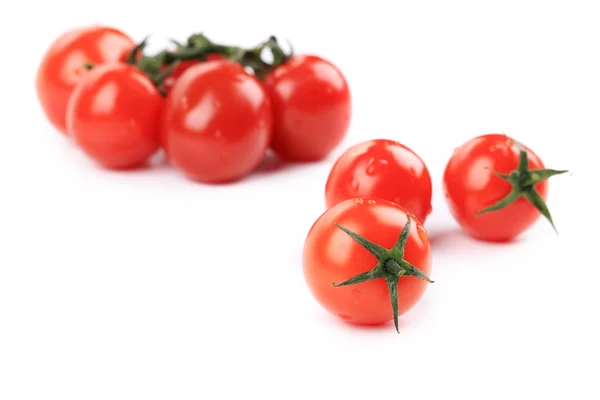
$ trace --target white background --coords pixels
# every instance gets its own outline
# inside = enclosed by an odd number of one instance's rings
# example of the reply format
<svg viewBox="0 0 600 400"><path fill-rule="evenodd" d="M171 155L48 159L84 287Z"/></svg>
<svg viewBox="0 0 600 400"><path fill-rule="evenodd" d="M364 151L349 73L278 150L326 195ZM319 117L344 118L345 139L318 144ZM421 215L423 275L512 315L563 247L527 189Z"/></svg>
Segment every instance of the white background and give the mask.
<svg viewBox="0 0 600 400"><path fill-rule="evenodd" d="M358 398L445 399L545 398L598 399L598 291L597 224L597 145L600 128L600 14L593 1L412 2L254 1L185 2L83 1L18 1L1 12L2 70L0 173L0 399L186 399L257 398L266 399ZM138 40L150 32L156 49L170 36L182 39L198 30L217 40L251 46L273 33L292 40L298 53L316 53L338 64L350 83L354 104L352 127L344 143L325 162L259 172L242 182L226 186L206 186L190 182L164 164L142 171L115 174L96 167L47 123L35 99L34 74L44 49L64 30L94 22L118 26ZM327 314L311 297L301 273L301 251L307 230L324 210L324 183L335 157L350 145L376 136L400 140L425 159L434 180L434 211L425 224L433 241L433 280L421 302L401 319L399 336L390 324L377 328L354 328ZM543 219L514 243L503 245L480 243L462 235L442 199L441 176L452 149L475 135L503 131L532 147L549 167L572 170L572 174L551 178L549 202L560 236Z"/></svg>

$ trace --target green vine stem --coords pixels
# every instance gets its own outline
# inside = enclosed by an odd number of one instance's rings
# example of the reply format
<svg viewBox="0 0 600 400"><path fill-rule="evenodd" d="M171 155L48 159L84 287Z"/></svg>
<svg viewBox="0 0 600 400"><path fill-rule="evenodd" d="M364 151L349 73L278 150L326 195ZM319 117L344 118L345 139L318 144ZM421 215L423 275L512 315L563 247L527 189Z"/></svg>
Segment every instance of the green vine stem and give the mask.
<svg viewBox="0 0 600 400"><path fill-rule="evenodd" d="M198 33L190 36L184 44L173 39L169 40L176 46L174 50L163 50L152 56L143 55L149 38L145 38L133 48L127 59L128 63L137 67L145 73L163 93L162 84L178 63L191 60L205 61L210 54L220 54L226 59L231 60L251 69L258 78L262 80L276 67L288 61L293 54L293 49L290 44L290 52L286 53L279 44L275 36L271 36L267 40L252 48L247 49L237 46L215 43L202 33ZM264 50L271 51L273 62L268 62L263 59Z"/></svg>

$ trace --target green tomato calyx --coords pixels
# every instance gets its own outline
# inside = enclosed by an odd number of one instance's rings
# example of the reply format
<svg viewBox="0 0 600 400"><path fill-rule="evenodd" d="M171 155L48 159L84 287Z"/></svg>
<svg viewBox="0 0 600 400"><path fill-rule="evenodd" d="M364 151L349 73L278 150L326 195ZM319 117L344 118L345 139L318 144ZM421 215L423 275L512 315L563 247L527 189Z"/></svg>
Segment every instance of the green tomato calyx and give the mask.
<svg viewBox="0 0 600 400"><path fill-rule="evenodd" d="M388 286L396 331L399 333L398 320L398 283L400 278L404 276L413 276L425 280L430 283L434 283L425 273L414 266L404 259L406 242L407 242L411 227L411 215L407 212L407 222L401 232L395 245L389 250L349 230L338 224L335 225L346 233L360 245L371 253L377 260L377 264L371 270L367 271L338 284L334 282L333 286L338 287L352 285L376 279L384 279Z"/></svg>
<svg viewBox="0 0 600 400"><path fill-rule="evenodd" d="M494 204L484 209L477 214L478 216L487 213L499 210L511 204L522 197L528 200L551 224L556 233L557 231L548 208L544 201L535 188L535 185L555 175L564 174L567 170L540 169L534 170L529 169L529 165L527 149L520 143L511 138L513 143L519 150L520 155L517 169L512 171L507 175L492 170L494 175L508 182L512 185L512 190L508 195Z"/></svg>

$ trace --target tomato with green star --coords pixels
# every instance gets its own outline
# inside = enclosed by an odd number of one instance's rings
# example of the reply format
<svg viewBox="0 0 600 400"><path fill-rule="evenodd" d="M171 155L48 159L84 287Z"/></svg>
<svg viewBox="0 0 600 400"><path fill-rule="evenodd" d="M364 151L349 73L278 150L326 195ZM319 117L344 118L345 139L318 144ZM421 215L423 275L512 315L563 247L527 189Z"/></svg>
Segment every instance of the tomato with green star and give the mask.
<svg viewBox="0 0 600 400"><path fill-rule="evenodd" d="M413 308L425 292L431 271L431 248L427 233L421 224L403 208L394 203L379 199L360 198L342 201L329 209L317 219L306 237L303 253L303 271L309 289L318 302L331 313L348 322L367 325L379 324L393 320L398 331L398 317Z"/></svg>

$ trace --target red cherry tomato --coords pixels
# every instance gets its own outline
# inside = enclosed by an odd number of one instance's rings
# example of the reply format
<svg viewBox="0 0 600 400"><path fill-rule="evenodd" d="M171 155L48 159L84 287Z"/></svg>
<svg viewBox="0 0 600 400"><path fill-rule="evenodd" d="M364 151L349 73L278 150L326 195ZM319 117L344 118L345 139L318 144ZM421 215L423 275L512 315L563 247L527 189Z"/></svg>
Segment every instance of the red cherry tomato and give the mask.
<svg viewBox="0 0 600 400"><path fill-rule="evenodd" d="M411 218L405 239L403 256L396 253L389 253L388 249L396 248L402 231L407 228L408 219L406 210L395 204L384 200L362 199L351 199L342 202L327 210L314 224L307 235L303 252L303 268L308 287L318 302L328 311L344 320L358 324L379 324L393 319L393 287L397 293L397 315L402 315L414 306L425 292L429 275L431 271L431 249L426 231L419 222ZM368 250L354 239L342 227L382 247L384 251L377 257L378 252ZM360 282L362 274L372 270L376 276L386 276L389 282L384 278L368 279L363 282L336 287L331 283L341 284L356 276ZM417 270L399 272L398 267L405 265L402 259ZM384 269L378 271L379 261Z"/></svg>
<svg viewBox="0 0 600 400"><path fill-rule="evenodd" d="M179 63L164 81L162 86L164 91L168 94L170 92L177 79L187 70L191 67L200 63L204 61L196 60L187 60ZM206 61L222 60L226 57L221 54L215 53L207 54Z"/></svg>
<svg viewBox="0 0 600 400"><path fill-rule="evenodd" d="M340 71L332 64L318 57L305 55L306 56L294 56L283 64L275 68L266 78L264 84L273 103L274 117L274 128L272 148L282 159L294 161L316 161L324 158L343 140L349 127L351 115L351 96L346 80Z"/></svg>
<svg viewBox="0 0 600 400"><path fill-rule="evenodd" d="M106 168L117 169L137 167L142 165L159 149L159 122L163 100L154 84L136 67L123 63L95 67L80 83L73 92L67 108L67 124L69 132L87 155Z"/></svg>
<svg viewBox="0 0 600 400"><path fill-rule="evenodd" d="M192 179L204 182L228 182L240 179L256 168L263 159L271 138L272 122L271 106L267 94L256 78L250 75L238 63L227 61L206 61L190 68L178 79L167 98L162 123L162 140L170 162Z"/></svg>
<svg viewBox="0 0 600 400"><path fill-rule="evenodd" d="M36 93L46 116L56 129L66 134L66 110L68 100L75 86L88 71L85 67L87 62L96 65L118 61L124 61L135 45L131 38L119 30L103 26L92 26L74 30L66 33L59 37L50 47L45 54L36 74Z"/></svg>
<svg viewBox="0 0 600 400"><path fill-rule="evenodd" d="M474 138L456 149L447 166L444 175L445 195L452 213L460 225L471 235L480 239L494 241L507 241L517 236L531 226L542 214L540 210L552 221L545 205L549 185L546 180L550 176L567 171L545 170L541 160L533 151L523 146L521 151L512 139L502 134L489 134ZM497 210L481 212L496 205L501 207ZM520 168L524 163L519 159L522 153L526 161L525 168ZM514 185L509 181L515 178Z"/></svg>
<svg viewBox="0 0 600 400"><path fill-rule="evenodd" d="M335 163L328 178L325 192L326 206L329 208L346 199L363 197L378 198L393 202L403 207L416 217L421 223L425 223L427 215L431 212L432 184L429 172L425 164L412 150L397 142L389 140L379 139L360 143L349 148Z"/></svg>

